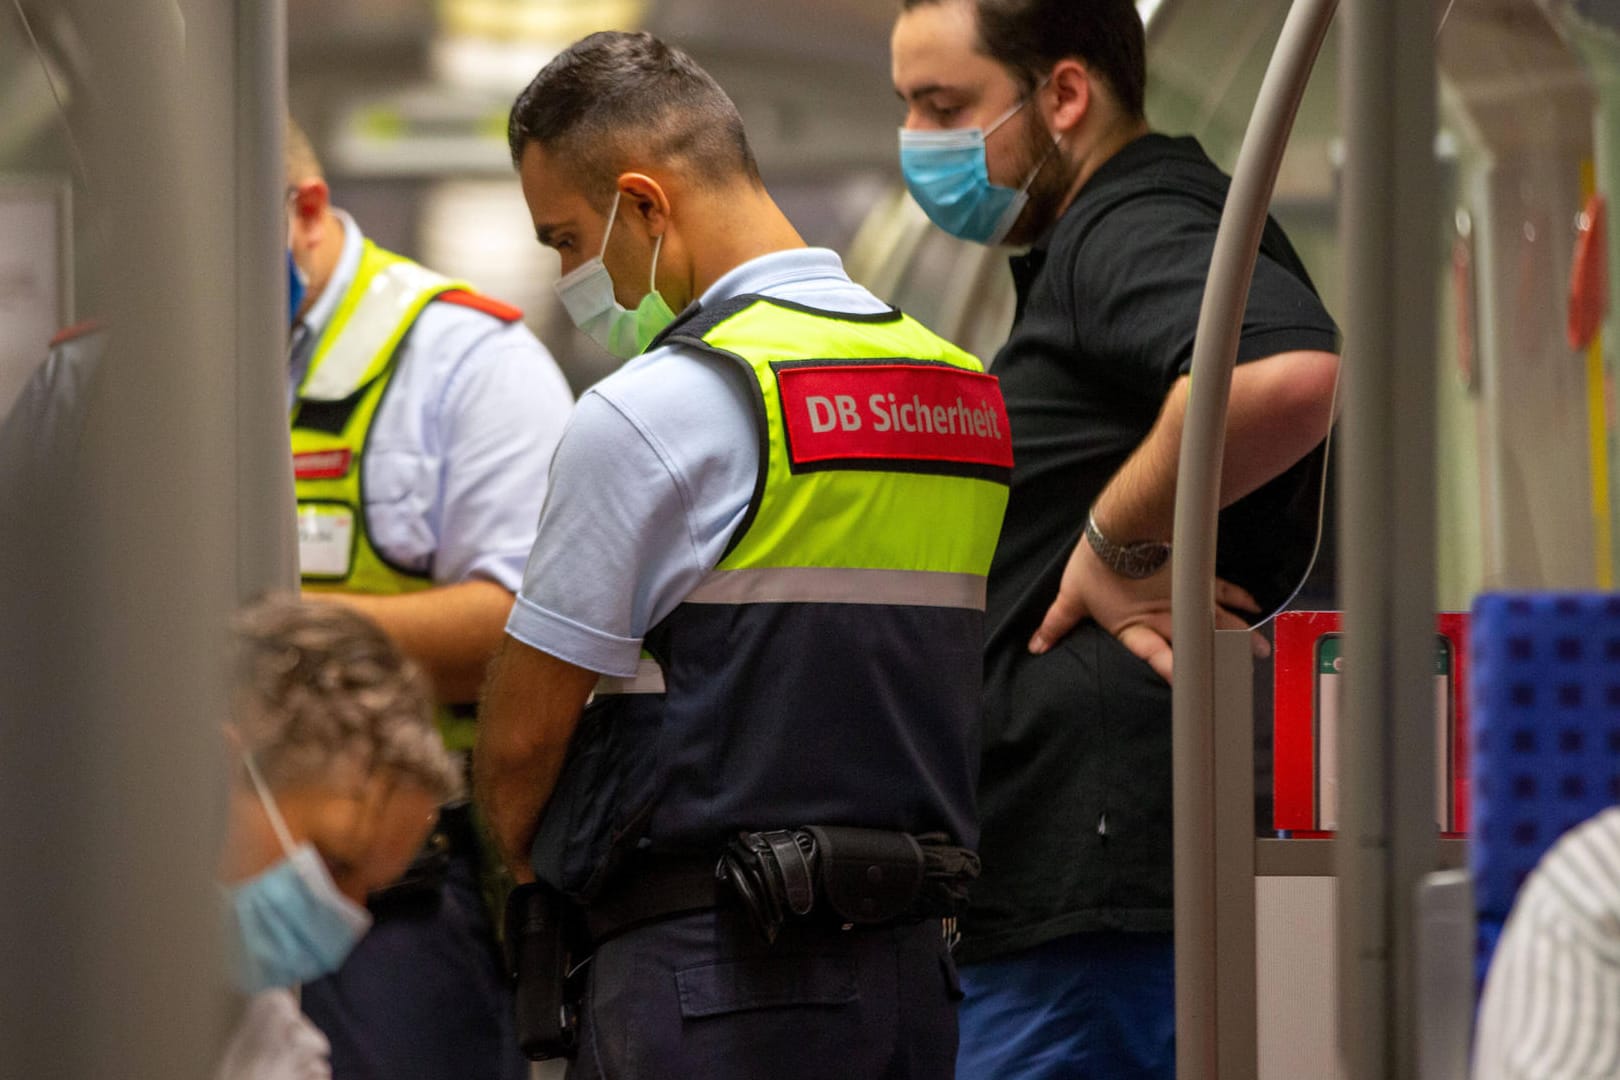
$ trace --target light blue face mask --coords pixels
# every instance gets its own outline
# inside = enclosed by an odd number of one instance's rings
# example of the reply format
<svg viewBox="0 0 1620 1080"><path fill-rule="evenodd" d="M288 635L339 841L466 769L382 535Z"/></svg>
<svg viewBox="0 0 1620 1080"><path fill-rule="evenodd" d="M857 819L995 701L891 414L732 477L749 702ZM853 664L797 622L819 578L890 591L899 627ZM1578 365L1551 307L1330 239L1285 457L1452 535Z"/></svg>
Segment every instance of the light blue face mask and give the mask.
<svg viewBox="0 0 1620 1080"><path fill-rule="evenodd" d="M911 195L935 224L954 237L993 246L1005 238L1028 201L1028 189L1051 154L1045 155L1017 190L994 184L989 180L985 140L1032 100L1027 96L986 129L970 128L929 131L899 130L901 169Z"/></svg>
<svg viewBox="0 0 1620 1080"><path fill-rule="evenodd" d="M228 889L239 938L233 964L237 985L249 995L270 988L295 986L335 972L372 924L369 912L339 892L317 850L310 844L294 845L286 824L250 756L246 760L249 774L287 856L259 875Z"/></svg>
<svg viewBox="0 0 1620 1080"><path fill-rule="evenodd" d="M613 282L600 254L561 278L554 287L572 322L616 358L627 360L642 353L657 334L675 320L676 316L656 289L656 268L662 240L661 235L655 239L648 292L633 311L617 303ZM620 195L616 192L605 230L602 248L604 255L619 204Z"/></svg>

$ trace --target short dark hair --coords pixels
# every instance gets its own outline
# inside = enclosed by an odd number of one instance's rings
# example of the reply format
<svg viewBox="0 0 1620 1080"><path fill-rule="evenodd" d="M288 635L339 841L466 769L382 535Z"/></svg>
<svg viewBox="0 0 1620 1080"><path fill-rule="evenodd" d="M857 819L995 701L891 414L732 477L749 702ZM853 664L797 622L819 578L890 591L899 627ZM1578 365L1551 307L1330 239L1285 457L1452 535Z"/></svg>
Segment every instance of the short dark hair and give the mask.
<svg viewBox="0 0 1620 1080"><path fill-rule="evenodd" d="M1061 59L1072 57L1083 61L1092 73L1104 79L1122 108L1135 119L1145 114L1146 55L1144 27L1133 0L901 0L906 11L932 3L966 2L974 8L980 51L1005 67L1029 90Z"/></svg>
<svg viewBox="0 0 1620 1080"><path fill-rule="evenodd" d="M758 184L760 175L736 106L716 81L683 51L645 32L598 32L580 40L549 62L517 97L508 119L508 143L515 166L531 143L538 143L567 163L594 201L608 199L615 179L633 162L633 148L643 160L681 163L698 181L745 178Z"/></svg>

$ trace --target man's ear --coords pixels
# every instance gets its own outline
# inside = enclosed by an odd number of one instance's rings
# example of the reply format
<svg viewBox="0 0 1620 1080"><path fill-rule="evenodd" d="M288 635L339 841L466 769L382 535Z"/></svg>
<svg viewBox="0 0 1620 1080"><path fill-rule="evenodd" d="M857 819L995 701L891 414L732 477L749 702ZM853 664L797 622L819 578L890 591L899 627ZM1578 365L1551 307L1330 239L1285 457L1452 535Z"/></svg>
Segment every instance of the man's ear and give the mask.
<svg viewBox="0 0 1620 1080"><path fill-rule="evenodd" d="M1050 74L1047 91L1055 99L1051 114L1050 127L1053 134L1059 136L1067 135L1078 129L1092 106L1094 89L1090 73L1083 63L1073 58L1064 58L1055 64Z"/></svg>
<svg viewBox="0 0 1620 1080"><path fill-rule="evenodd" d="M323 242L327 219L327 212L330 208L330 191L326 182L319 178L309 178L294 186L289 197L289 207L292 220L293 246L299 250L308 250Z"/></svg>
<svg viewBox="0 0 1620 1080"><path fill-rule="evenodd" d="M620 195L620 215L639 219L649 236L661 236L668 226L670 213L670 202L662 186L655 180L645 174L632 172L620 175L617 184Z"/></svg>

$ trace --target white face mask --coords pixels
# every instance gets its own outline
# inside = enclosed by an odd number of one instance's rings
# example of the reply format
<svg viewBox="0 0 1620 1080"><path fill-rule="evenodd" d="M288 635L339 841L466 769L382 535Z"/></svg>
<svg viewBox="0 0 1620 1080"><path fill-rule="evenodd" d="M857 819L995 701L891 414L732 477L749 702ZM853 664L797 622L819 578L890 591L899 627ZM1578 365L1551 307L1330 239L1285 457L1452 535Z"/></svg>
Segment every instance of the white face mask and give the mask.
<svg viewBox="0 0 1620 1080"><path fill-rule="evenodd" d="M616 302L613 282L600 254L563 277L556 284L557 294L576 325L611 354L621 359L629 359L641 353L658 333L675 320L675 314L656 290L656 267L662 239L660 235L655 241L648 293L632 312ZM601 249L604 255L619 204L620 194L616 191Z"/></svg>

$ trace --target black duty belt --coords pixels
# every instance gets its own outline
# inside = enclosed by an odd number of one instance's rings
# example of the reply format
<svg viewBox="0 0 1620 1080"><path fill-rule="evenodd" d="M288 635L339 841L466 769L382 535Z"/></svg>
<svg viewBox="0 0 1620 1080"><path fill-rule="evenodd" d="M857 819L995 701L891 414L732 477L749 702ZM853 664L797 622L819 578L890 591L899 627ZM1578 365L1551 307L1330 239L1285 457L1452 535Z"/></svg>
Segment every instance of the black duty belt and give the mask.
<svg viewBox="0 0 1620 1080"><path fill-rule="evenodd" d="M677 857L650 856L638 861L634 869L623 876L585 909L585 929L592 943L598 944L639 926L687 914L714 909L731 898L716 875L715 859L696 856Z"/></svg>
<svg viewBox="0 0 1620 1080"><path fill-rule="evenodd" d="M737 834L719 856L643 856L585 910L586 931L596 944L641 925L726 905L739 905L765 940L773 942L788 920L871 927L924 918L954 918L965 903L968 885L979 875L977 854L952 844L942 835L913 836L905 833L846 827L810 827Z"/></svg>

